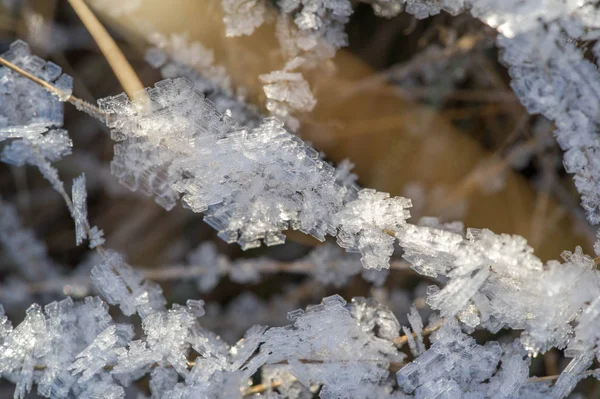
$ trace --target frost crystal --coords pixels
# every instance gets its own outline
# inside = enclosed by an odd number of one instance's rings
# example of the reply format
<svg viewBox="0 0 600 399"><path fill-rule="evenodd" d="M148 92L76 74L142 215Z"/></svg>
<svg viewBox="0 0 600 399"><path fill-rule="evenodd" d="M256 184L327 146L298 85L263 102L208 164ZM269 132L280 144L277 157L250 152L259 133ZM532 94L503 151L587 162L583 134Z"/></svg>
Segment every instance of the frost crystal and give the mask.
<svg viewBox="0 0 600 399"><path fill-rule="evenodd" d="M416 391L416 397L435 397L447 391L460 395L469 391L469 387L476 386L488 379L494 374L503 351L497 342L490 342L483 346L477 345L473 338L461 332L456 322L450 320L437 332L432 337L432 346L414 361L403 367L397 374L399 387L405 392L410 393Z"/></svg>
<svg viewBox="0 0 600 399"><path fill-rule="evenodd" d="M593 363L594 357L592 354L586 353L588 354L583 354L572 360L563 371L554 385L552 389L552 398L562 398L567 396L575 387L578 381L586 375L582 373Z"/></svg>
<svg viewBox="0 0 600 399"><path fill-rule="evenodd" d="M16 137L38 138L40 134L53 127L62 126L63 122L63 105L56 96L37 84L5 67L0 67L0 140ZM51 62L47 62L40 58L31 54L28 46L25 42L18 40L11 44L10 49L0 56L35 76L64 90L64 97L68 97L72 89L72 78L63 73L59 66Z"/></svg>
<svg viewBox="0 0 600 399"><path fill-rule="evenodd" d="M324 384L324 388L334 396L342 394L355 397L354 393L359 392L364 383L382 381L388 374L388 367L391 361L402 361L402 355L396 350L391 342L374 336L371 332L366 332L345 306L346 302L338 295L324 298L322 304L306 308L306 312L294 312L295 319L293 326L269 329L264 336L265 341L260 352L269 353L269 364L286 361L291 365L291 372L303 385L308 386L314 383Z"/></svg>
<svg viewBox="0 0 600 399"><path fill-rule="evenodd" d="M109 363L114 361L116 357L116 348L130 341L133 336L133 326L129 325L112 325L98 335L92 343L80 353L76 356L76 360L69 368L74 375L82 373L78 381L83 382L89 379L101 369Z"/></svg>
<svg viewBox="0 0 600 399"><path fill-rule="evenodd" d="M252 34L257 27L261 26L264 21L264 15L266 10L266 6L264 0L222 0L222 6L225 13L223 20L225 24L227 37L232 37Z"/></svg>
<svg viewBox="0 0 600 399"><path fill-rule="evenodd" d="M146 60L155 68L160 68L163 78L170 78L184 77L194 82L196 90L205 91L221 90L226 94L232 95L231 80L223 66L215 64L214 52L198 42L190 42L185 34L173 34L166 36L155 33L149 36L149 41L155 46L146 52Z"/></svg>
<svg viewBox="0 0 600 399"><path fill-rule="evenodd" d="M600 76L596 66L584 57L581 51L575 45L575 41L564 36L562 27L558 24L552 24L546 29L540 28L512 39L499 38L498 43L504 50L503 59L509 66L509 71L512 78L511 86L530 113L540 113L555 122L557 129L554 133L559 144L564 151L564 163L566 171L575 175L574 180L577 189L581 194L582 205L586 212L589 220L592 224L600 223L600 195L599 186L600 164L596 155L600 149L600 142L597 136L598 97L600 99Z"/></svg>
<svg viewBox="0 0 600 399"><path fill-rule="evenodd" d="M92 270L92 279L97 288L110 304L118 305L123 313L128 316L138 312L142 318L156 312L164 309L165 300L162 295L162 291L159 286L146 280L143 275L124 262L120 255L111 251L106 251L100 264L96 265Z"/></svg>
<svg viewBox="0 0 600 399"><path fill-rule="evenodd" d="M18 40L11 44L10 49L1 56L31 74L53 85L62 91L59 99L43 87L5 67L0 67L0 142L10 140L9 144L4 147L1 154L1 161L17 166L30 165L36 166L42 174L63 197L67 196L62 182L58 177L58 173L51 163L58 160L71 153L72 143L66 131L57 128L63 124L63 105L60 101L65 101L70 95L73 83L72 79L69 75L63 74L60 67L31 54L27 43Z"/></svg>
<svg viewBox="0 0 600 399"><path fill-rule="evenodd" d="M413 355L418 356L425 351L425 346L423 340L422 332L423 328L423 323L420 315L418 311L414 305L410 308L410 312L408 315L408 320L413 333L416 335L416 341L412 336L412 334L405 334L409 339L409 344L412 338L413 343L414 347L411 347L411 351Z"/></svg>
<svg viewBox="0 0 600 399"><path fill-rule="evenodd" d="M15 370L20 370L16 381L15 398L22 398L31 391L34 377L34 368L37 363L37 359L45 355L49 349L49 337L46 333L46 321L40 306L34 304L28 309L24 321L11 331L0 345L0 373L8 373Z"/></svg>
<svg viewBox="0 0 600 399"><path fill-rule="evenodd" d="M300 56L307 60L309 65L318 61L331 58L340 47L347 45L347 36L343 28L353 11L349 0L279 0L278 4L282 13L277 22L277 36L283 51L291 58Z"/></svg>
<svg viewBox="0 0 600 399"><path fill-rule="evenodd" d="M71 208L72 217L75 223L76 244L80 245L86 238L90 240L89 248L94 248L104 243L103 231L96 226L90 227L87 216L87 194L85 174L83 174L79 177L74 179L72 189L72 210Z"/></svg>
<svg viewBox="0 0 600 399"><path fill-rule="evenodd" d="M283 231L290 227L312 235L322 241L327 234L335 236L339 230L344 237L341 241L344 247L362 251L364 261L372 268L383 269L391 254L393 238L380 230L397 228L408 215L409 201L400 198L390 199L383 194L367 191L344 212L344 205L356 196L356 186L341 185L335 178L335 169L321 159L318 153L284 129L276 119L266 119L261 126L251 130L238 128L226 117L221 115L192 88L190 82L184 79L162 81L146 92L150 102L142 98L131 102L123 95L100 100L100 107L112 116L109 121L114 139L124 141L116 146L112 170L126 186L157 195L157 201L170 210L181 193L185 205L196 212L205 212L205 220L219 231L221 237L228 242L238 242L245 249L257 247L262 239L268 246L284 242ZM369 206L375 207L363 216L356 213ZM384 249L382 254L375 254L380 248Z"/></svg>
<svg viewBox="0 0 600 399"><path fill-rule="evenodd" d="M380 304L372 298L368 299L360 297L356 297L352 299L352 305L350 309L352 315L366 332L374 332L377 336L391 341L399 335L400 324L393 313L386 307Z"/></svg>
<svg viewBox="0 0 600 399"><path fill-rule="evenodd" d="M361 252L363 264L366 268L380 269L389 267L389 259L393 252L393 244L395 240L393 234L402 227L409 216L408 208L412 205L410 200L400 197L390 198L388 194L369 189L363 189L358 194L358 198L350 203L335 216L335 220L339 227L337 239L339 245L347 249Z"/></svg>
<svg viewBox="0 0 600 399"><path fill-rule="evenodd" d="M291 129L295 132L299 127L299 122L290 116L296 112L308 112L312 110L316 104L316 101L307 82L301 73L289 72L285 71L275 71L268 74L259 75L259 79L266 85L263 87L267 100L267 108L273 115L278 117L287 122Z"/></svg>

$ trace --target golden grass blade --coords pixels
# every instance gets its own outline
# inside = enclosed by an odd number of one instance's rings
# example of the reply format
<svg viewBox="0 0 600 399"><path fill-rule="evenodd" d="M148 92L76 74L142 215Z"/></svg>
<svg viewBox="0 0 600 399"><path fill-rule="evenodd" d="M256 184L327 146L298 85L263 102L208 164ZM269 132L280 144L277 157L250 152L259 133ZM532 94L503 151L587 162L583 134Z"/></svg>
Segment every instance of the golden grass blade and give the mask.
<svg viewBox="0 0 600 399"><path fill-rule="evenodd" d="M143 90L143 86L139 78L115 42L107 31L83 0L69 0L70 4L94 39L100 49L107 60L124 90L130 98L135 94Z"/></svg>

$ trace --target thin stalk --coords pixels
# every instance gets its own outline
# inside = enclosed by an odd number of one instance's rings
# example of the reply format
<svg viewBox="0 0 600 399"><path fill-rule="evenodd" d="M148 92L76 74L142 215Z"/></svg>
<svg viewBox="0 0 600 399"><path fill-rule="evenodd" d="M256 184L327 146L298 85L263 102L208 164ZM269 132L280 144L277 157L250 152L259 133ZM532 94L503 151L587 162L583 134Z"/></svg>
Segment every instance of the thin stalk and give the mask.
<svg viewBox="0 0 600 399"><path fill-rule="evenodd" d="M72 8L77 14L93 38L110 65L114 73L124 90L131 99L134 94L142 91L144 87L134 70L116 43L112 38L108 32L83 0L68 0Z"/></svg>

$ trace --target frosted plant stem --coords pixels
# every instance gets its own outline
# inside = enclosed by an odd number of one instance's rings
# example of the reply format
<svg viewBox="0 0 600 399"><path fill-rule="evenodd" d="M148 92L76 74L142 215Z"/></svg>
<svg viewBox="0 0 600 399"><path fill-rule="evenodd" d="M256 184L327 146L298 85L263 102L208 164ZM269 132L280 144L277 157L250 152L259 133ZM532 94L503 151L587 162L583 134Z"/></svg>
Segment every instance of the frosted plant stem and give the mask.
<svg viewBox="0 0 600 399"><path fill-rule="evenodd" d="M528 379L528 382L535 382L554 381L558 380L561 375L559 374L555 374L557 375L553 375L538 377L532 377ZM594 369L590 370L587 370L580 374L584 376L583 378L586 378L597 375L599 372L600 374L600 369Z"/></svg>
<svg viewBox="0 0 600 399"><path fill-rule="evenodd" d="M164 282L168 281L192 279L206 274L210 272L210 268L200 265L193 264L189 265L178 264L155 267L151 269L145 266L135 266L147 279ZM64 277L66 278L53 279L33 282L25 286L29 294L44 294L62 292L70 295L74 295L71 289L80 289L89 290L93 285L88 277ZM285 273L302 275L311 274L315 266L314 264L305 261L284 263L286 262L273 262L261 261L253 266L257 272L266 274ZM402 261L392 261L390 264L390 270L407 271L412 270L406 262ZM313 287L311 279L311 287Z"/></svg>
<svg viewBox="0 0 600 399"><path fill-rule="evenodd" d="M0 56L0 63L15 72L39 85L60 98L64 98L64 94L62 91L51 84L33 75ZM69 95L66 100L68 102L73 105L79 110L99 120L103 121L106 117L104 112L94 105L83 100L73 95Z"/></svg>

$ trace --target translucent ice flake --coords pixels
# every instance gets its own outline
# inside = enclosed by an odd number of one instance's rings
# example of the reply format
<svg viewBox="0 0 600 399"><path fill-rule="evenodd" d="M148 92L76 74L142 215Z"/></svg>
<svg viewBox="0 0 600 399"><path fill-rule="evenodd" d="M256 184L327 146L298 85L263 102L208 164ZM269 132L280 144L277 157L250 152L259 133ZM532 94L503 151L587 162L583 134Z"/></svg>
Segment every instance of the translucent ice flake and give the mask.
<svg viewBox="0 0 600 399"><path fill-rule="evenodd" d="M102 368L116 359L117 354L116 349L123 346L133 338L133 326L129 325L112 325L98 335L94 341L86 348L76 356L76 360L69 368L73 374L81 374L79 381L80 383L89 379Z"/></svg>
<svg viewBox="0 0 600 399"><path fill-rule="evenodd" d="M399 387L406 393L416 392L417 397L427 392L431 393L435 392L439 395L444 392L465 393L478 384L490 378L496 370L502 353L500 345L495 342L489 342L482 346L477 344L473 338L461 332L456 321L449 321L436 333L432 337L432 346L414 361L403 367L397 374Z"/></svg>
<svg viewBox="0 0 600 399"><path fill-rule="evenodd" d="M8 334L0 345L0 374L17 372L16 385L14 398L22 398L31 391L34 377L34 368L39 358L44 356L50 349L50 337L46 333L46 320L39 305L31 305L27 311L24 321L12 330Z"/></svg>
<svg viewBox="0 0 600 399"><path fill-rule="evenodd" d="M222 5L225 15L223 19L226 29L226 36L232 37L252 34L256 28L260 26L264 21L264 16L266 9L266 5L264 0L222 0Z"/></svg>
<svg viewBox="0 0 600 399"><path fill-rule="evenodd" d="M312 110L316 104L316 100L313 95L307 82L301 73L293 72L284 71L275 71L268 74L259 75L259 78L264 85L263 89L267 99L267 109L274 115L287 122L291 129L295 131L299 128L299 123L291 116L297 112L308 112Z"/></svg>
<svg viewBox="0 0 600 399"><path fill-rule="evenodd" d="M162 291L159 286L146 280L141 273L125 263L120 255L111 251L106 251L102 258L101 262L92 269L92 279L97 289L110 304L118 305L123 313L128 316L137 312L143 318L153 313L164 310L164 306L166 302L162 295Z"/></svg>
<svg viewBox="0 0 600 399"><path fill-rule="evenodd" d="M393 252L394 234L404 225L406 220L410 215L408 209L411 205L410 200L400 197L390 198L388 194L369 189L364 189L359 192L357 199L347 204L341 211L336 214L334 219L338 227L337 241L339 245L349 250L360 251L364 267L369 268L380 269L389 267L389 259Z"/></svg>
<svg viewBox="0 0 600 399"><path fill-rule="evenodd" d="M587 353L574 358L561 373L559 378L554 385L552 389L552 393L551 397L557 399L561 399L569 395L576 385L585 375L583 372L590 367L594 359L594 355Z"/></svg>
<svg viewBox="0 0 600 399"><path fill-rule="evenodd" d="M600 150L600 144L596 133L598 126L598 99L600 95L600 75L596 66L584 57L582 50L576 47L578 37L571 38L565 35L563 28L558 22L545 27L540 27L513 39L499 38L498 42L503 51L503 59L509 66L509 72L512 78L511 86L530 113L540 113L555 123L557 128L554 134L561 148L565 151L564 158L565 169L574 175L575 184L581 195L581 202L587 214L588 220L594 224L600 223L600 195L598 179L600 172L600 164L594 154ZM560 12L560 8L555 9Z"/></svg>
<svg viewBox="0 0 600 399"><path fill-rule="evenodd" d="M186 351L187 353L190 330L195 320L195 316L185 308L174 304L174 307L167 312L156 312L147 316L143 321L143 328L146 335L146 341L150 349L154 354L156 361L163 365L163 363L172 365L176 371L182 375L187 375L187 364Z"/></svg>
<svg viewBox="0 0 600 399"><path fill-rule="evenodd" d="M324 298L320 305L309 306L303 314L299 314L291 326L268 329L264 336L265 341L261 348L261 353L269 354L268 363L272 364L284 361L291 365L291 372L303 385L308 386L314 383L320 383L325 385L324 389L337 392L342 389L352 395L362 384L379 381L388 375L388 367L391 361L401 361L403 356L396 350L391 342L374 336L373 333L362 327L345 306L345 301L339 296Z"/></svg>
<svg viewBox="0 0 600 399"><path fill-rule="evenodd" d="M20 137L46 131L51 128L62 126L63 120L63 105L60 101L66 98L59 99L44 88L30 80L5 67L0 67L0 124L0 140L9 137ZM52 62L47 62L31 53L29 47L25 42L18 40L11 44L9 50L0 56L31 74L51 84L56 85L64 92L63 97L69 97L73 83L70 76L62 74L62 69Z"/></svg>
<svg viewBox="0 0 600 399"><path fill-rule="evenodd" d="M213 51L207 48L199 42L193 42L189 40L186 34L179 34L163 35L159 33L154 33L147 38L155 46L147 52L146 59L153 67L160 68L163 78L171 78L184 77L194 82L196 90L212 92L221 91L223 95L232 96L231 80L224 67L215 63ZM244 2L248 4L253 2Z"/></svg>
<svg viewBox="0 0 600 399"><path fill-rule="evenodd" d="M488 268L483 268L475 273L473 276L464 276L451 280L441 291L433 292L428 296L427 303L434 309L440 309L442 317L449 317L453 316L465 306L473 295L481 288L490 273Z"/></svg>
<svg viewBox="0 0 600 399"><path fill-rule="evenodd" d="M334 168L322 160L319 153L285 130L277 119L265 119L262 125L251 130L239 128L226 116L220 114L192 88L191 83L183 78L158 82L155 88L146 90L149 101L135 100L131 102L121 95L100 100L100 107L111 115L110 122L113 138L123 141L115 148L112 170L127 187L152 194L169 209L181 194L184 205L196 212L204 212L206 222L219 231L221 237L229 242L238 242L245 249L254 248L263 241L269 245L283 243L283 231L289 228L298 229L321 240L338 232L332 218L344 205L356 196L356 186L348 182L337 182Z"/></svg>
<svg viewBox="0 0 600 399"><path fill-rule="evenodd" d="M319 61L331 58L340 47L347 45L347 36L343 28L353 11L351 2L347 0L334 0L330 1L314 0L282 0L278 2L281 12L277 22L277 36L284 53L290 57L301 56L306 59L309 65L314 65Z"/></svg>
<svg viewBox="0 0 600 399"><path fill-rule="evenodd" d="M356 297L352 299L352 305L350 309L352 315L366 332L374 332L376 336L386 339L391 341L399 335L400 325L393 313L386 307L380 304L372 298L367 299L360 297Z"/></svg>

